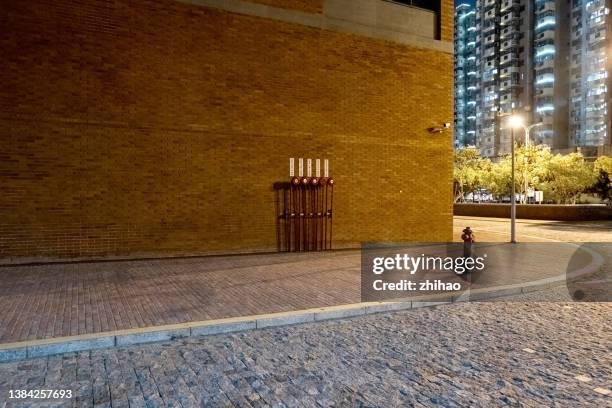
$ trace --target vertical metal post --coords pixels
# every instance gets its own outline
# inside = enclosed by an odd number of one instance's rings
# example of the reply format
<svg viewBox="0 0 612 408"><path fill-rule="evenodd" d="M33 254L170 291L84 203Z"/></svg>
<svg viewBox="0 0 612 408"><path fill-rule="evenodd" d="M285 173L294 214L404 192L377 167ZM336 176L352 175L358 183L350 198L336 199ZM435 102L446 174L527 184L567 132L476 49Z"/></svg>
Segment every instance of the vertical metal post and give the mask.
<svg viewBox="0 0 612 408"><path fill-rule="evenodd" d="M333 196L334 184L335 182L333 178L329 178L328 183L331 187L330 195L329 216L329 249L331 250L332 248L333 236L332 237L333 218Z"/></svg>
<svg viewBox="0 0 612 408"><path fill-rule="evenodd" d="M324 230L323 239L323 249L327 251L327 242L328 230L327 226L328 198L328 180L327 176L328 172L326 171L325 170L326 177L325 175L324 194L323 219ZM327 165L326 168L327 170Z"/></svg>
<svg viewBox="0 0 612 408"><path fill-rule="evenodd" d="M300 245L300 235L299 212L299 200L300 196L299 192L300 186L300 177L294 177L291 182L292 198L292 215L291 213L294 237L293 241L293 245L294 251L299 251Z"/></svg>
<svg viewBox="0 0 612 408"><path fill-rule="evenodd" d="M293 209L293 205L292 198L294 189L292 181L295 175L295 159L290 157L289 174L289 185L286 191L287 196L286 203L285 217L286 223L285 229L286 249L287 252L291 252L292 244L291 233L292 235L293 217L294 212Z"/></svg>
<svg viewBox="0 0 612 408"><path fill-rule="evenodd" d="M528 205L528 171L527 166L528 168L528 162L527 153L530 142L529 137L529 131L530 131L529 127L525 127L524 132L525 130L525 142L524 165L524 203Z"/></svg>
<svg viewBox="0 0 612 408"><path fill-rule="evenodd" d="M511 169L511 243L516 243L516 233L515 229L516 217L516 211L515 188L515 142L514 127L511 130L511 158L512 162Z"/></svg>
<svg viewBox="0 0 612 408"><path fill-rule="evenodd" d="M291 252L291 185L290 183L284 191L285 197L284 196L285 212L285 248L287 252Z"/></svg>
<svg viewBox="0 0 612 408"><path fill-rule="evenodd" d="M302 234L301 238L302 246L302 251L308 251L308 195L308 178L304 177L301 180L301 185L300 190L302 194L302 198L301 202L302 204L300 212Z"/></svg>

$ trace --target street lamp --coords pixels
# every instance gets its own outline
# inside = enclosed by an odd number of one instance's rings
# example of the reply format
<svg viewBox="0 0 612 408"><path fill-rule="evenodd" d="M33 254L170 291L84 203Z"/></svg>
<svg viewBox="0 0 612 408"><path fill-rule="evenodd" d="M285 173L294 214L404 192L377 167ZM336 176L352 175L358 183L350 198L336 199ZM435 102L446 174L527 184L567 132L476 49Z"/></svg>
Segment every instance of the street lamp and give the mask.
<svg viewBox="0 0 612 408"><path fill-rule="evenodd" d="M515 189L515 142L514 129L521 128L525 131L525 146L528 146L530 141L529 136L530 132L534 127L542 125L542 123L533 124L529 126L525 125L524 120L520 115L513 115L508 118L508 123L511 128L511 158L512 162L511 171L511 243L516 243L516 212ZM525 196L526 198L528 185L527 180L527 175L525 172ZM525 171L526 173L526 163L525 165Z"/></svg>

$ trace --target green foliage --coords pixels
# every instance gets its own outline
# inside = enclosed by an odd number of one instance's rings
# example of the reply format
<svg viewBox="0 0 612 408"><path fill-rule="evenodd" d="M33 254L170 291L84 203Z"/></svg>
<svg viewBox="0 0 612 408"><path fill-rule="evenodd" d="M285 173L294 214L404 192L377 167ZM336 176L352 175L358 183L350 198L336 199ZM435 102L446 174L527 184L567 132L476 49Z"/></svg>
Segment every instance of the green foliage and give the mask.
<svg viewBox="0 0 612 408"><path fill-rule="evenodd" d="M507 157L499 161L500 162L491 163L486 172L481 177L483 182L481 187L485 188L492 194L495 199L500 200L505 196L509 196L511 193L511 159Z"/></svg>
<svg viewBox="0 0 612 408"><path fill-rule="evenodd" d="M596 161L595 160L594 167L597 172L602 171L603 171L609 174L612 174L612 157L608 156L601 156Z"/></svg>
<svg viewBox="0 0 612 408"><path fill-rule="evenodd" d="M601 156L594 162L594 169L597 180L591 191L597 194L604 201L612 199L612 157L605 156Z"/></svg>
<svg viewBox="0 0 612 408"><path fill-rule="evenodd" d="M572 153L567 155L559 155L552 156L550 161L547 166L548 170L545 178L538 183L539 188L544 191L544 194L553 199L558 203L570 203L575 204L577 197L582 193L588 190L596 181L596 177L592 165L586 162L581 153Z"/></svg>
<svg viewBox="0 0 612 408"><path fill-rule="evenodd" d="M454 192L455 202L464 201L466 194L472 193L482 186L483 183L482 178L490 165L490 161L480 156L478 149L468 147L456 151L454 158Z"/></svg>
<svg viewBox="0 0 612 408"><path fill-rule="evenodd" d="M534 189L544 191L545 200L553 200L558 203L575 203L577 198L584 192L595 192L603 199L610 199L612 188L610 177L612 173L612 157L601 157L594 164L586 162L581 153L574 153L566 155L553 155L548 146L520 146L515 149L515 192L526 197L526 189ZM511 195L512 165L511 155L505 156L494 162L481 157L477 148L466 148L456 151L454 168L455 202L464 201L466 195L483 188L488 190L497 200Z"/></svg>

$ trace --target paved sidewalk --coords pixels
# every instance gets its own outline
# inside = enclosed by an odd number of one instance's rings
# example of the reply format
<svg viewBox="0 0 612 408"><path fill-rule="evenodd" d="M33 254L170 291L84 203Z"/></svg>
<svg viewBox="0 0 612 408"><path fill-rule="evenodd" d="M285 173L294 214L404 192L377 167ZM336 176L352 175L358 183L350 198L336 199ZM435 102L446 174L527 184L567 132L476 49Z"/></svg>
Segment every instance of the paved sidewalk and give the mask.
<svg viewBox="0 0 612 408"><path fill-rule="evenodd" d="M360 251L341 251L327 253L281 254L154 260L0 267L0 311L0 344L20 341L79 335L225 318L283 312L356 303L361 301ZM541 279L563 276L568 260L577 248L573 245L536 243L529 246L495 243L476 249L488 253L490 269L470 274L472 288L489 288L512 284L525 285ZM461 278L447 270L418 275L422 279L463 282ZM578 266L588 266L593 258L586 252L582 252ZM390 300L396 295L404 297L407 292L388 292L383 299ZM394 274L387 277L392 282Z"/></svg>
<svg viewBox="0 0 612 408"><path fill-rule="evenodd" d="M178 259L59 264L0 267L0 343L6 343L86 334L233 317L292 311L360 302L360 251L338 251L324 253L255 255ZM523 255L509 257L514 264L512 272L500 277L485 274L478 283L482 286L524 282L558 275L559 270L550 269L551 262L535 262L533 257L526 261ZM489 222L492 233L486 231L486 219L480 219L476 232L479 241L503 241L505 236L497 232L501 224L495 221ZM555 258L557 253L535 255ZM460 225L473 220L460 219ZM532 236L530 240L539 240Z"/></svg>
<svg viewBox="0 0 612 408"><path fill-rule="evenodd" d="M297 310L360 302L360 257L358 251L317 254L284 254L91 263L62 264L0 268L0 311L0 343L84 334L195 321Z"/></svg>
<svg viewBox="0 0 612 408"><path fill-rule="evenodd" d="M516 223L518 241L545 241L549 240L569 242L612 242L612 220L590 221L558 221L538 220L518 219ZM454 236L459 236L462 228L469 226L475 231L480 242L494 242L502 240L509 240L510 234L510 219L501 218L454 216Z"/></svg>

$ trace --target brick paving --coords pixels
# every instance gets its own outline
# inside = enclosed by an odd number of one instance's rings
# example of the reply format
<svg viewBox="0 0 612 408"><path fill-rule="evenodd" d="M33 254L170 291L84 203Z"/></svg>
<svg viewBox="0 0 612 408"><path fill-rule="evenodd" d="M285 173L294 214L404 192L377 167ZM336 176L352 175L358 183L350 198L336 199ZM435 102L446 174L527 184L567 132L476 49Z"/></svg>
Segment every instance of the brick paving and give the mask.
<svg viewBox="0 0 612 408"><path fill-rule="evenodd" d="M358 251L318 254L285 254L114 262L43 265L0 268L0 311L0 342L6 342L73 335L247 315L261 314L359 302L360 298L359 274L360 260Z"/></svg>
<svg viewBox="0 0 612 408"><path fill-rule="evenodd" d="M182 259L60 264L0 268L0 343L57 337L239 316L288 311L360 302L360 255L358 251L339 251L328 253L255 255ZM507 225L494 220L461 220L455 224L471 223L480 241L504 240L503 230ZM532 268L523 268L524 276L537 277L539 267L534 264ZM541 228L547 235L553 223L545 223ZM529 281L517 273L513 278L519 281Z"/></svg>
<svg viewBox="0 0 612 408"><path fill-rule="evenodd" d="M187 339L141 346L85 352L0 364L0 407L56 406L61 407L316 407L340 406L365 407L414 406L419 407L489 407L514 406L599 407L610 406L610 396L603 395L612 388L611 304L534 302L524 295L512 303L498 302L459 304L340 320L232 334ZM8 400L8 389L70 389L74 395L73 399L38 405L33 400Z"/></svg>

